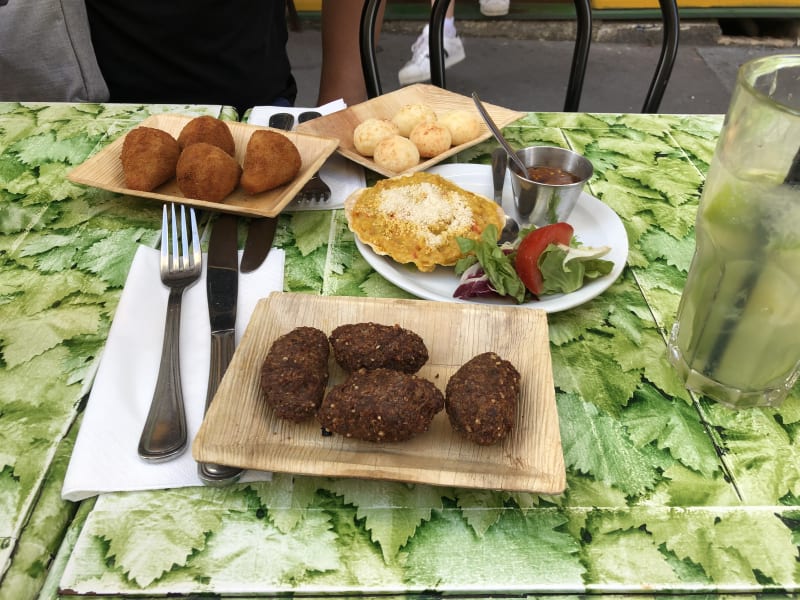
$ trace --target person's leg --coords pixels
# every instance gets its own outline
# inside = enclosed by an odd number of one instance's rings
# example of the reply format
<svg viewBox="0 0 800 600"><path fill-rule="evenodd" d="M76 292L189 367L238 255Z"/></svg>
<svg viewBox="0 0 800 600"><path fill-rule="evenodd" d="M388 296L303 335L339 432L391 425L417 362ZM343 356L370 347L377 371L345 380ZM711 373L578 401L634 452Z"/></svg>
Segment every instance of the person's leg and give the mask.
<svg viewBox="0 0 800 600"><path fill-rule="evenodd" d="M349 106L367 100L367 94L361 64L359 40L361 14L365 0L322 0L322 65L318 101L318 106L342 97ZM376 38L380 31L385 5L382 1L378 15L376 31Z"/></svg>
<svg viewBox="0 0 800 600"><path fill-rule="evenodd" d="M428 34L429 26L425 25L422 32L412 46L412 58L400 69L398 76L400 85L405 85L430 80L430 64ZM444 23L444 41L445 69L465 59L465 53L463 43L457 35L454 16L455 0L452 0L448 6Z"/></svg>

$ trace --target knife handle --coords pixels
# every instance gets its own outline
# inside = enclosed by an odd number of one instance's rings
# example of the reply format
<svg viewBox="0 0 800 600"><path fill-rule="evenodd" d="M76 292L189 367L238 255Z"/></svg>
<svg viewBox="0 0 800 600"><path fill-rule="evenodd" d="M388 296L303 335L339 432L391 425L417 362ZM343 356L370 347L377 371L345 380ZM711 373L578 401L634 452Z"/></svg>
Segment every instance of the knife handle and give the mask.
<svg viewBox="0 0 800 600"><path fill-rule="evenodd" d="M208 387L205 409L207 411L211 403L235 350L235 331L231 329L221 332L211 333L211 354ZM205 485L217 487L228 485L237 481L243 471L238 467L233 467L211 463L198 463L198 476Z"/></svg>
<svg viewBox="0 0 800 600"><path fill-rule="evenodd" d="M298 116L298 124L301 124L319 117L322 116L320 112L316 111L305 111Z"/></svg>
<svg viewBox="0 0 800 600"><path fill-rule="evenodd" d="M289 131L291 130L294 124L294 116L290 113L276 113L271 116L267 126L277 129Z"/></svg>
<svg viewBox="0 0 800 600"><path fill-rule="evenodd" d="M494 199L497 204L502 206L502 194L507 167L508 157L504 148L500 147L495 149L492 155L492 171L494 194Z"/></svg>

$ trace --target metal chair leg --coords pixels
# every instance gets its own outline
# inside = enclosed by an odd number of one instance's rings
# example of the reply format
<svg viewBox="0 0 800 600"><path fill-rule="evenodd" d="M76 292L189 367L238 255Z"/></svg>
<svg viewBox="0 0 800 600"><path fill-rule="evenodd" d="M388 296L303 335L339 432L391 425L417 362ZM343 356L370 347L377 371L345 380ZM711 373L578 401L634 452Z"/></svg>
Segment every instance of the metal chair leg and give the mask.
<svg viewBox="0 0 800 600"><path fill-rule="evenodd" d="M375 37L377 18L381 0L365 0L360 22L359 44L362 70L366 86L368 98L374 98L381 95L382 91L376 58Z"/></svg>
<svg viewBox="0 0 800 600"><path fill-rule="evenodd" d="M680 21L676 0L658 0L662 12L663 32L662 49L654 76L652 80L642 109L643 113L657 113L673 68L679 43Z"/></svg>
<svg viewBox="0 0 800 600"><path fill-rule="evenodd" d="M576 37L569 80L566 95L564 107L564 112L574 112L578 111L587 65L592 33L592 16L590 0L574 0L577 20Z"/></svg>
<svg viewBox="0 0 800 600"><path fill-rule="evenodd" d="M429 25L429 57L430 63L431 83L441 88L446 88L445 75L445 61L443 44L444 32L444 22L447 9L452 0L435 0L431 10L431 15Z"/></svg>

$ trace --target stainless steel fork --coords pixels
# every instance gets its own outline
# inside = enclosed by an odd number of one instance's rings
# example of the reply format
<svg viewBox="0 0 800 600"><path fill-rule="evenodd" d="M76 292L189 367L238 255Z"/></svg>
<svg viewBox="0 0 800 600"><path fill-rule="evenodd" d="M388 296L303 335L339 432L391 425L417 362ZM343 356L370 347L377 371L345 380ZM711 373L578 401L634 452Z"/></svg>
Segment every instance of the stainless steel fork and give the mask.
<svg viewBox="0 0 800 600"><path fill-rule="evenodd" d="M331 192L330 188L321 178L318 171L304 186L296 196L295 202L300 203L325 202L329 200L331 196ZM321 116L320 112L312 111L307 111L300 114L298 118L298 123L303 123L307 121Z"/></svg>
<svg viewBox="0 0 800 600"><path fill-rule="evenodd" d="M325 202L329 200L331 196L331 192L330 188L321 178L317 172L303 187L297 195L295 201L299 203Z"/></svg>
<svg viewBox="0 0 800 600"><path fill-rule="evenodd" d="M181 303L183 291L198 280L202 269L202 255L194 208L189 209L191 224L191 251L190 253L185 207L180 205L180 250L175 204L170 204L170 211L165 204L162 213L162 228L160 266L161 281L170 289L159 372L152 401L139 443L138 452L140 457L151 462L164 461L177 457L185 450L187 442L187 431L181 384L179 344Z"/></svg>

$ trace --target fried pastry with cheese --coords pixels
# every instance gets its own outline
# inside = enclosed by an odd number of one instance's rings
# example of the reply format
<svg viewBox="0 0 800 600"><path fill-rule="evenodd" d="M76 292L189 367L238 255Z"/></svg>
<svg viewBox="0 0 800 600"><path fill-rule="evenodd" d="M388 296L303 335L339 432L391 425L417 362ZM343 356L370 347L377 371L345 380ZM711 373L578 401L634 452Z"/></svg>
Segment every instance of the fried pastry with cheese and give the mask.
<svg viewBox="0 0 800 600"><path fill-rule="evenodd" d="M376 253L389 256L399 263L414 263L421 272L433 271L437 265L454 265L461 256L456 237L478 239L485 228L492 223L501 231L506 218L502 208L487 198L465 190L436 174L419 172L414 174L381 180L372 187L356 191L345 201L345 212L349 227L362 242L370 246Z"/></svg>

